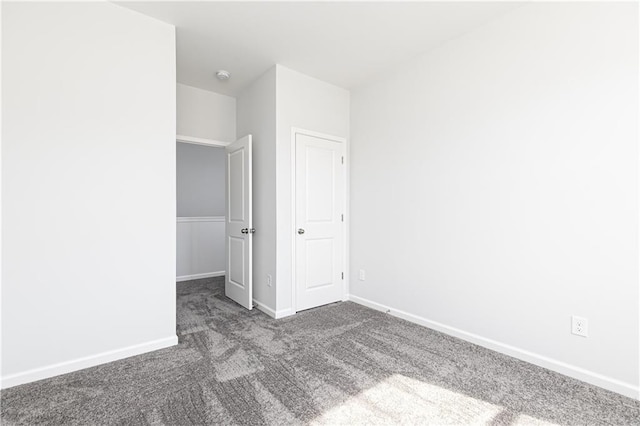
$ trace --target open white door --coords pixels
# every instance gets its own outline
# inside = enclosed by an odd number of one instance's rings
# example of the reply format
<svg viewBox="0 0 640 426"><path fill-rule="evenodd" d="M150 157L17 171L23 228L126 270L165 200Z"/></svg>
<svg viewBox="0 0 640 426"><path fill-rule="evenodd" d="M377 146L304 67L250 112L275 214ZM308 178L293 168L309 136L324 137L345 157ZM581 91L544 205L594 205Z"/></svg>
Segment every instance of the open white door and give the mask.
<svg viewBox="0 0 640 426"><path fill-rule="evenodd" d="M247 309L251 310L253 306L252 299L252 237L254 230L252 226L252 136L248 135L226 147L227 159L227 171L226 194L227 201L226 228L226 243L227 259L225 285L225 295Z"/></svg>

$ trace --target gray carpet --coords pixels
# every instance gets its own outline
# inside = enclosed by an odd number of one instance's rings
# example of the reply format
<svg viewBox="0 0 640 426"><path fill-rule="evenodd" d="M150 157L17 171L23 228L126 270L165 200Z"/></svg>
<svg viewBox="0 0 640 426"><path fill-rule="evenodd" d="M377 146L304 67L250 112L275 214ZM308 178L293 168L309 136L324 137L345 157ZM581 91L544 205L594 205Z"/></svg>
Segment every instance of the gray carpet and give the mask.
<svg viewBox="0 0 640 426"><path fill-rule="evenodd" d="M350 302L339 303L311 310L276 322L257 310L247 312L226 298L221 279L211 279L178 284L178 346L38 382L7 389L1 395L1 417L3 425L24 424L117 424L138 425L241 424L245 425L276 424L284 425L307 424L484 424L499 425L522 424L640 424L640 402L583 383Z"/></svg>

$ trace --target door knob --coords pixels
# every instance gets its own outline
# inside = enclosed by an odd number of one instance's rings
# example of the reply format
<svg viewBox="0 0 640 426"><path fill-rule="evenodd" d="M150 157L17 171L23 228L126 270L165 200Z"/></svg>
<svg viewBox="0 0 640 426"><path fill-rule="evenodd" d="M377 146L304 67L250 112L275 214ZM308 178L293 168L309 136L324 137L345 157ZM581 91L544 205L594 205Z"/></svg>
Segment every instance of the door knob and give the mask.
<svg viewBox="0 0 640 426"><path fill-rule="evenodd" d="M249 230L249 234L250 233L252 234L256 232L256 229L254 228L250 228Z"/></svg>
<svg viewBox="0 0 640 426"><path fill-rule="evenodd" d="M241 228L241 233L244 234L248 234L249 232L248 228L243 228L242 230Z"/></svg>
<svg viewBox="0 0 640 426"><path fill-rule="evenodd" d="M305 230L301 228L300 227L297 231L299 235L300 234L301 235L305 233Z"/></svg>

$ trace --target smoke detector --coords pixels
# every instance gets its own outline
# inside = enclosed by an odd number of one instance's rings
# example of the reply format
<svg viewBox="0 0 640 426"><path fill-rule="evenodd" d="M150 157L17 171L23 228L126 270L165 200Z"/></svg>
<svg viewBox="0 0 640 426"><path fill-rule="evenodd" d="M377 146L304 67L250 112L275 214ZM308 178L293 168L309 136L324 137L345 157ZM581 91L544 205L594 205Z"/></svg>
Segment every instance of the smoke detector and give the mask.
<svg viewBox="0 0 640 426"><path fill-rule="evenodd" d="M218 70L215 75L219 80L224 81L228 80L230 78L230 74L228 71L224 70Z"/></svg>

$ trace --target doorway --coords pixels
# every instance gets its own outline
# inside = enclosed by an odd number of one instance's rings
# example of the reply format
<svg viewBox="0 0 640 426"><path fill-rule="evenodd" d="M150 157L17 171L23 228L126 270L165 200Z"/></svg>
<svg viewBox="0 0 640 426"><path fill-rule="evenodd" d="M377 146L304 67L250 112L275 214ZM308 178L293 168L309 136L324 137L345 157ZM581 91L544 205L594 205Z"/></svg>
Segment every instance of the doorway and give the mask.
<svg viewBox="0 0 640 426"><path fill-rule="evenodd" d="M177 282L222 276L225 284L225 295L248 310L253 309L252 288L252 245L254 229L252 219L252 136L248 135L232 143L226 143L185 137L177 139L176 195L177 203Z"/></svg>
<svg viewBox="0 0 640 426"><path fill-rule="evenodd" d="M226 207L225 192L226 156L224 147L207 145L178 141L176 147L176 213L177 217L176 230L176 281L179 282L225 275L225 211Z"/></svg>

